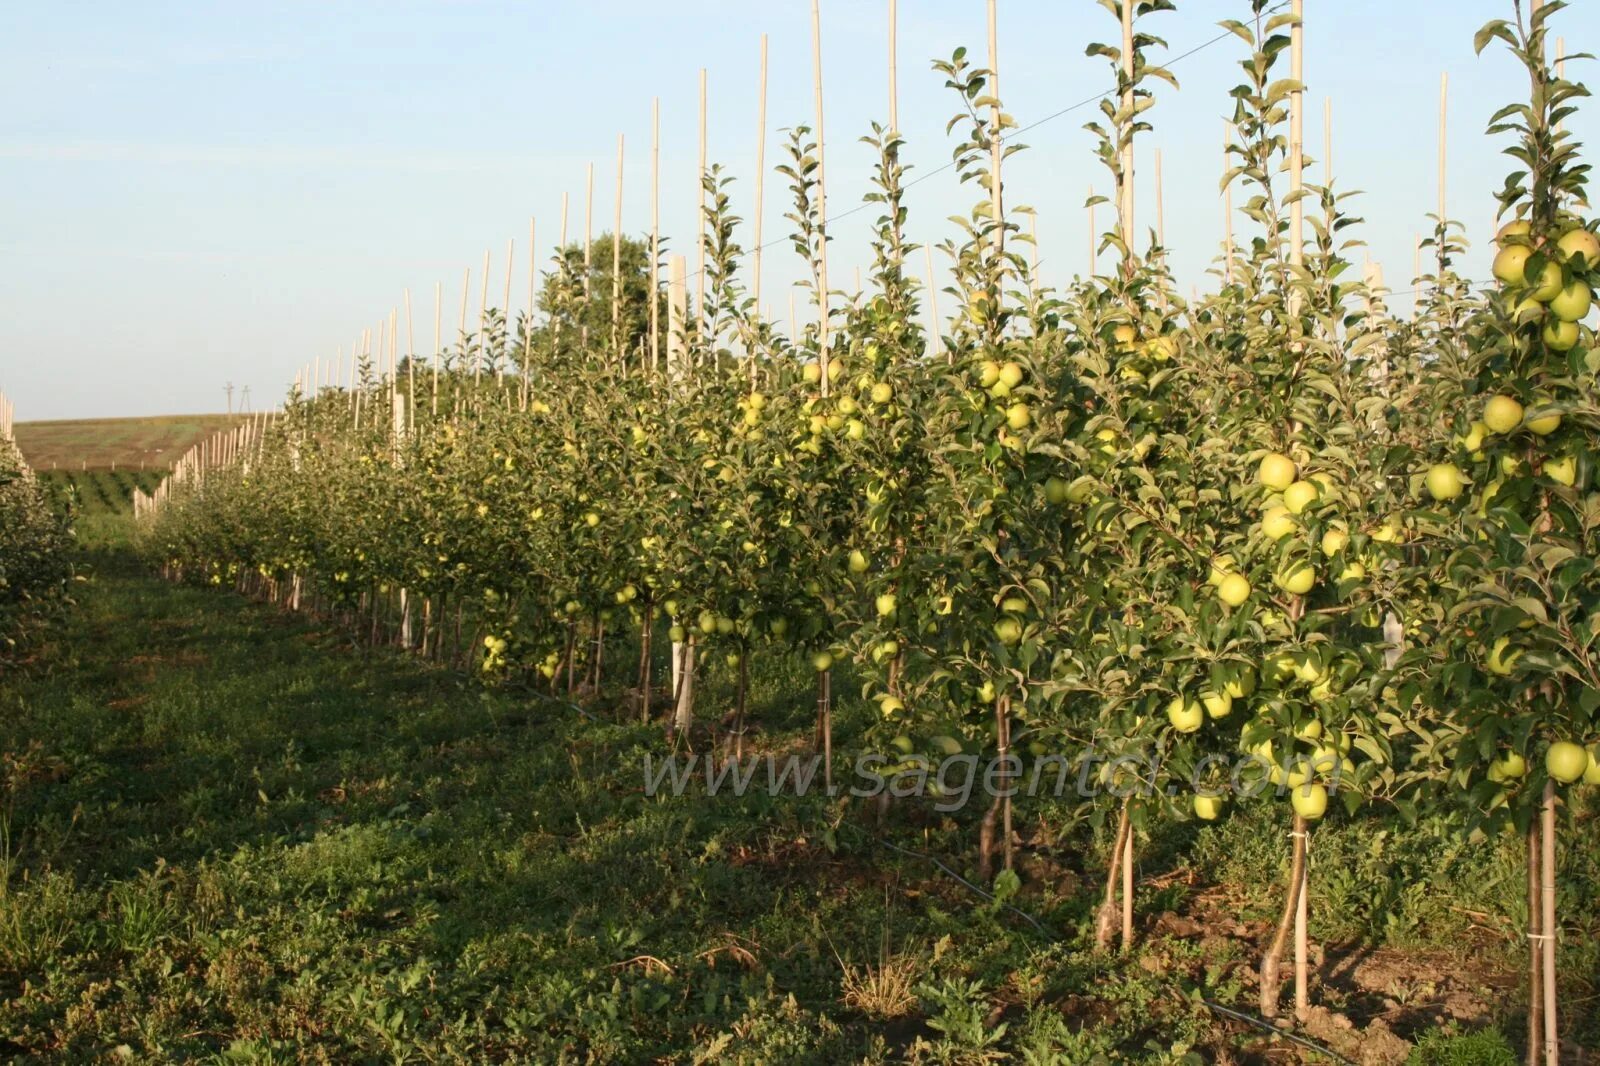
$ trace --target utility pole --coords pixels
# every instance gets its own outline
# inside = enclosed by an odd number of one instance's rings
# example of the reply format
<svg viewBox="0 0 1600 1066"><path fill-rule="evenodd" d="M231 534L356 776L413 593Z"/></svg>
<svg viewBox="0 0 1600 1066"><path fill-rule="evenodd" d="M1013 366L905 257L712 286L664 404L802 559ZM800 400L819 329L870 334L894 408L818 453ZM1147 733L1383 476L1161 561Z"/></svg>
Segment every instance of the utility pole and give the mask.
<svg viewBox="0 0 1600 1066"><path fill-rule="evenodd" d="M231 415L233 412L233 405L232 400L235 387L231 381L224 386L224 391L227 398L227 413Z"/></svg>
<svg viewBox="0 0 1600 1066"><path fill-rule="evenodd" d="M250 394L250 385L243 386L241 402L241 413L251 413Z"/></svg>

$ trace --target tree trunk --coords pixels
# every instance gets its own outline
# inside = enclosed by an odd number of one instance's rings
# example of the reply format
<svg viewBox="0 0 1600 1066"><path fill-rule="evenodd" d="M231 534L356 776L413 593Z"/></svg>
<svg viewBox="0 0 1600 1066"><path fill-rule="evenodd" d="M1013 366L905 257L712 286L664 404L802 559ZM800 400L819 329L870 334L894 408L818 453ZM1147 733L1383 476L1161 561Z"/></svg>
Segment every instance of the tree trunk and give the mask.
<svg viewBox="0 0 1600 1066"><path fill-rule="evenodd" d="M642 722L649 722L651 703L650 687L651 683L651 658L653 638L653 598L646 598L643 621L641 625L641 649L638 679L640 715Z"/></svg>
<svg viewBox="0 0 1600 1066"><path fill-rule="evenodd" d="M1547 779L1543 797L1541 838L1542 866L1541 900L1542 906L1542 935L1544 1012L1543 1023L1543 1038L1546 1066L1559 1066L1559 1033L1557 1008L1556 953L1558 926L1556 919L1556 802L1554 781Z"/></svg>
<svg viewBox="0 0 1600 1066"><path fill-rule="evenodd" d="M1118 882L1127 836L1131 830L1128 807L1125 801L1120 814L1110 855L1104 900L1097 916L1095 942L1096 950L1103 952L1109 948L1117 913L1116 903Z"/></svg>
<svg viewBox="0 0 1600 1066"><path fill-rule="evenodd" d="M1293 844L1289 889L1282 914L1273 939L1262 959L1260 974L1260 1010L1263 1017L1270 1020L1277 1016L1281 977L1280 972L1282 957L1289 938L1304 880L1306 820L1298 814L1294 817L1292 838Z"/></svg>
<svg viewBox="0 0 1600 1066"><path fill-rule="evenodd" d="M691 634L688 640L682 644L678 689L672 729L673 735L689 738L693 720L693 677L696 640Z"/></svg>

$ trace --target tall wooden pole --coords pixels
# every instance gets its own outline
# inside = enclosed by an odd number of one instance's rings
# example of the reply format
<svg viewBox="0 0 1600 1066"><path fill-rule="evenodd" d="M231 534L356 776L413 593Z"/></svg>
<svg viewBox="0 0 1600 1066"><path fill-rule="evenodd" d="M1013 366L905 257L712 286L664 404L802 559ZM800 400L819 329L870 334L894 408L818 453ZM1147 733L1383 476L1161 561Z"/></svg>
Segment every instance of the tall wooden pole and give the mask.
<svg viewBox="0 0 1600 1066"><path fill-rule="evenodd" d="M1134 195L1134 153L1131 135L1121 149L1121 186L1118 199L1119 223L1120 234L1125 246L1124 257L1124 269L1131 272L1134 253L1135 234ZM1135 105L1134 91L1132 85L1134 70L1133 0L1121 0L1122 46L1122 66L1126 87L1122 93L1121 106L1124 113L1131 116Z"/></svg>
<svg viewBox="0 0 1600 1066"><path fill-rule="evenodd" d="M651 198L652 210L649 275L650 293L650 354L652 371L659 374L661 366L659 307L659 186L660 164L660 99L655 97L652 104L652 141Z"/></svg>
<svg viewBox="0 0 1600 1066"><path fill-rule="evenodd" d="M487 300L490 280L491 250L485 249L483 270L480 288L480 314L478 326L478 357L474 360L473 375L474 387L477 384L483 364L487 357L487 315L488 305Z"/></svg>
<svg viewBox="0 0 1600 1066"><path fill-rule="evenodd" d="M408 431L413 425L416 396L415 381L415 338L411 294L408 286L404 291L404 301L408 339L407 340L408 396L407 411L407 425Z"/></svg>
<svg viewBox="0 0 1600 1066"><path fill-rule="evenodd" d="M524 347L522 369L521 407L525 411L531 398L532 352L536 304L537 262L536 217L530 215L528 251L528 277L526 309L524 323Z"/></svg>
<svg viewBox="0 0 1600 1066"><path fill-rule="evenodd" d="M1002 114L999 93L997 16L997 0L988 0L987 11L990 78L989 91L992 100L990 120L991 160L990 182L991 210L994 223L994 249L997 257L1004 252L1004 221L1002 195L1001 167L1003 155L1002 140Z"/></svg>
<svg viewBox="0 0 1600 1066"><path fill-rule="evenodd" d="M765 155L768 77L768 35L762 34L760 38L758 92L758 127L755 184L755 201L753 269L753 297L756 314L760 318L763 274L763 238ZM754 387L756 375L756 351L746 354L750 361L751 380Z"/></svg>
<svg viewBox="0 0 1600 1066"><path fill-rule="evenodd" d="M888 58L888 128L891 133L898 133L897 66L897 0L888 0L888 17L887 36Z"/></svg>
<svg viewBox="0 0 1600 1066"><path fill-rule="evenodd" d="M510 238L507 245L505 283L503 296L502 311L506 350L508 354L510 350L510 330L511 326L510 303L515 259L514 252L514 238ZM495 362L497 385L503 384L504 366L501 360L497 358Z"/></svg>
<svg viewBox="0 0 1600 1066"><path fill-rule="evenodd" d="M580 336L587 355L589 306L592 293L592 256L594 181L594 166L592 162L587 167L584 225L585 231L583 264L584 268L583 289L584 316Z"/></svg>
<svg viewBox="0 0 1600 1066"><path fill-rule="evenodd" d="M1290 262L1297 269L1303 266L1303 227L1304 211L1302 198L1303 186L1303 86L1304 82L1303 59L1303 0L1292 0L1291 53L1291 77L1298 87L1291 94L1289 159L1291 210L1290 237Z"/></svg>
<svg viewBox="0 0 1600 1066"><path fill-rule="evenodd" d="M1223 192L1224 239L1223 244L1225 260L1224 265L1225 284L1232 285L1234 281L1234 243L1232 225L1232 211L1231 180L1224 183ZM1231 147L1233 128L1231 123L1225 122L1224 139L1224 176L1231 170Z"/></svg>
<svg viewBox="0 0 1600 1066"><path fill-rule="evenodd" d="M436 282L435 303L435 339L431 370L432 378L431 415L436 417L438 413L439 376L442 345L442 282Z"/></svg>
<svg viewBox="0 0 1600 1066"><path fill-rule="evenodd" d="M817 123L817 207L821 229L818 270L819 340L819 362L821 393L824 398L830 395L829 351L829 336L830 314L829 308L825 163L824 103L819 0L812 0L812 30L815 110Z"/></svg>
<svg viewBox="0 0 1600 1066"><path fill-rule="evenodd" d="M1304 263L1303 229L1304 211L1303 199L1304 175L1304 43L1303 0L1292 0L1291 51L1291 77L1297 86L1291 94L1289 163L1291 191L1290 259L1297 276ZM1308 863L1301 862L1294 915L1295 983L1296 1017L1304 1018L1309 1008L1308 985L1308 964L1307 903L1309 879ZM1298 296L1292 296L1291 309L1299 308ZM1303 825L1297 829L1308 834L1309 830ZM1309 846L1309 834L1303 845Z"/></svg>
<svg viewBox="0 0 1600 1066"><path fill-rule="evenodd" d="M696 311L697 323L703 323L705 318L706 244L705 192L704 183L707 167L707 68L701 68L699 76L699 136L698 165L696 185L697 195L698 258Z"/></svg>
<svg viewBox="0 0 1600 1066"><path fill-rule="evenodd" d="M1560 1066L1557 1004L1556 957L1558 926L1556 918L1556 834L1557 830L1555 782L1546 779L1541 812L1541 919L1542 939L1537 944L1542 948L1543 1010L1543 1038L1546 1066Z"/></svg>
<svg viewBox="0 0 1600 1066"><path fill-rule="evenodd" d="M930 301L931 325L931 339L930 348L943 347L942 322L938 306L938 289L935 278L935 272L931 242L924 245L928 289ZM947 359L953 363L953 350L947 353Z"/></svg>
<svg viewBox="0 0 1600 1066"><path fill-rule="evenodd" d="M612 306L611 310L613 351L620 366L623 359L623 346L621 316L622 296L621 237L624 166L624 134L618 133L613 238L613 251Z"/></svg>

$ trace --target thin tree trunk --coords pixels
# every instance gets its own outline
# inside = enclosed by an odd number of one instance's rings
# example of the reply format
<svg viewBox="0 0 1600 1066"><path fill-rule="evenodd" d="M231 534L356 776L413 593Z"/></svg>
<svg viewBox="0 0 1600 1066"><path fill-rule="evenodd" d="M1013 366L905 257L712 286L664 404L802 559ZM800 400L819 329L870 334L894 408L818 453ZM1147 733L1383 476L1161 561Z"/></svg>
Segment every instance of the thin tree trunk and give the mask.
<svg viewBox="0 0 1600 1066"><path fill-rule="evenodd" d="M690 735L693 719L693 681L695 637L691 634L686 642L682 643L682 650L678 691L673 723L673 734L691 739Z"/></svg>
<svg viewBox="0 0 1600 1066"><path fill-rule="evenodd" d="M1130 817L1128 830L1124 838L1121 875L1122 880L1121 923L1121 951L1126 952L1132 949L1133 942L1133 922L1135 887L1135 853L1136 833Z"/></svg>
<svg viewBox="0 0 1600 1066"><path fill-rule="evenodd" d="M1555 887L1556 875L1556 814L1555 781L1547 779L1544 792L1541 819L1542 882L1541 886L1542 920L1543 987L1544 999L1543 1037L1546 1066L1559 1066L1559 1034L1557 1004L1556 958L1557 932Z"/></svg>
<svg viewBox="0 0 1600 1066"><path fill-rule="evenodd" d="M1260 974L1260 1009L1262 1016L1270 1020L1277 1016L1281 976L1280 972L1282 957L1288 942L1304 877L1306 820L1298 814L1294 817L1292 838L1293 844L1289 888L1283 912L1273 939L1262 959Z"/></svg>
<svg viewBox="0 0 1600 1066"><path fill-rule="evenodd" d="M1129 809L1125 800L1120 814L1107 873L1105 896L1097 918L1095 941L1097 951L1106 952L1109 948L1117 912L1116 906L1117 888L1127 835L1130 831Z"/></svg>

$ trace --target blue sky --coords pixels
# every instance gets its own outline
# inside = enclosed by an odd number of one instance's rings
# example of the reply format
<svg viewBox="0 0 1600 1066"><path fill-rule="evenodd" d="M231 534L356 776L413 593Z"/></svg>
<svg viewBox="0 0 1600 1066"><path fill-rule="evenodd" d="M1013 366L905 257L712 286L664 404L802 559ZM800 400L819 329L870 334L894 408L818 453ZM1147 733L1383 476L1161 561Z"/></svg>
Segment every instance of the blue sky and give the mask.
<svg viewBox="0 0 1600 1066"><path fill-rule="evenodd" d="M687 250L695 229L698 69L709 69L711 159L729 167L741 214L752 212L758 36L770 34L768 165L777 161L783 127L812 122L810 3L608 0L577 3L448 1L100 3L65 0L0 9L0 369L21 420L221 410L224 382L250 387L256 407L281 395L300 364L345 350L413 290L418 334L431 343L434 284L442 283L450 322L469 266L475 306L484 251L492 250L492 292L503 291L506 239L517 240L513 309L526 300L528 217L537 216L542 259L556 236L563 191L571 195L570 233L581 234L585 166L596 164L595 232L611 227L617 133L626 135L624 230L648 231L651 98L662 99L662 231ZM1510 59L1497 49L1475 58L1471 36L1486 19L1510 14L1510 0L1308 0L1306 151L1321 155L1323 98L1332 98L1334 171L1342 187L1367 189L1355 212L1392 289L1409 289L1413 240L1435 205L1439 75L1451 75L1449 209L1476 244L1463 269L1486 276L1483 242L1507 162L1482 132L1490 113L1526 89ZM1139 151L1139 225L1154 223L1153 149L1162 149L1167 240L1182 284L1200 284L1220 239L1221 137L1243 44L1229 38L1174 65L1182 89L1163 91ZM1000 0L1001 84L1008 110L1026 125L1105 89L1108 72L1083 46L1115 36L1115 23L1094 0ZM885 1L822 0L830 212L858 205L873 157L857 138L886 115ZM1029 132L1007 169L1008 202L1036 206L1044 277L1057 283L1087 268L1086 189L1106 186L1079 109ZM981 64L986 50L984 0L900 0L900 112L914 178L949 161L944 125L955 102L928 63L965 43ZM945 171L916 186L909 198L911 237L941 240L977 195ZM1217 36L1217 20L1248 11L1240 0L1180 0L1180 10L1149 21L1178 54ZM840 222L830 259L836 285L851 287L872 214ZM766 253L765 297L780 320L801 264L783 247ZM1600 48L1600 13L1580 2L1559 19L1570 52ZM784 235L785 189L768 176L765 237ZM1592 106L1570 125L1583 142L1595 140Z"/></svg>

